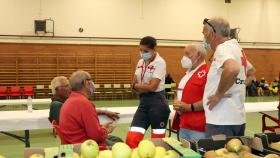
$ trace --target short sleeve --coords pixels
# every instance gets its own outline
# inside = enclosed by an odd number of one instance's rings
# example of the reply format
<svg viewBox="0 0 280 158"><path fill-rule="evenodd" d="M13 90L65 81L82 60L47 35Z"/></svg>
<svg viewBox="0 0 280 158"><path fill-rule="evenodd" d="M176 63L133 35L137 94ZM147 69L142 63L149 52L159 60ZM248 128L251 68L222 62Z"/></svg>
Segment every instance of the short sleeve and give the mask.
<svg viewBox="0 0 280 158"><path fill-rule="evenodd" d="M166 65L165 61L159 61L156 66L155 69L154 73L153 74L152 78L157 78L161 80L163 80L165 78L166 72Z"/></svg>
<svg viewBox="0 0 280 158"><path fill-rule="evenodd" d="M226 60L231 59L235 59L233 55L232 56L232 52L230 48L231 47L225 46L218 46L216 50L214 55L214 59L213 63L216 67L217 69L221 68Z"/></svg>

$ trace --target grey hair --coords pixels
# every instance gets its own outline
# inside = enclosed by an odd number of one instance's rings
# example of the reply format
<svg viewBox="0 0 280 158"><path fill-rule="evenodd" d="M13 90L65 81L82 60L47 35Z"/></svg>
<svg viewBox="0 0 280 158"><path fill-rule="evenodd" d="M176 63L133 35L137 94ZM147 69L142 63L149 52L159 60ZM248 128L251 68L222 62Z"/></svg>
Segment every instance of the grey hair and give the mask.
<svg viewBox="0 0 280 158"><path fill-rule="evenodd" d="M220 17L213 17L215 18L211 18L209 21L209 22L215 29L215 31L224 37L229 37L230 35L230 26L229 22L225 19ZM206 24L209 28L211 28L210 26Z"/></svg>
<svg viewBox="0 0 280 158"><path fill-rule="evenodd" d="M51 82L51 87L50 85L52 93L54 96L56 93L56 88L60 86L61 86L61 82L64 80L68 81L68 79L64 76L60 76L53 78L53 80Z"/></svg>
<svg viewBox="0 0 280 158"><path fill-rule="evenodd" d="M204 60L206 56L206 51L203 45L199 43L191 43L186 46L186 47L190 46L194 48L197 53L200 54L202 59Z"/></svg>
<svg viewBox="0 0 280 158"><path fill-rule="evenodd" d="M82 89L84 85L84 81L88 79L91 79L91 75L87 72L82 70L78 70L78 71L72 73L72 74L69 80L71 88L72 88L72 91L78 91Z"/></svg>

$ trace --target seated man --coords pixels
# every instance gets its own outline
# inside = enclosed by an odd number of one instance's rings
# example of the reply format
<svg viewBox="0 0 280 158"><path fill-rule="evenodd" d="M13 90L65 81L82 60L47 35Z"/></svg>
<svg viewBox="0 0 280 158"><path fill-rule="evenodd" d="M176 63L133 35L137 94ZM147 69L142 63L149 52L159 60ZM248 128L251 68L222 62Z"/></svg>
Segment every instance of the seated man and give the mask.
<svg viewBox="0 0 280 158"><path fill-rule="evenodd" d="M72 91L69 97L62 106L60 114L60 122L59 126L62 133L64 137L63 138L65 143L70 144L81 143L88 139L93 139L99 144L103 144L107 138L109 133L110 133L114 130L115 126L110 122L106 124L102 125L100 123L97 114L104 114L116 120L119 117L117 113L106 111L100 111L102 110L97 111L95 107L89 99L88 101L88 96L94 92L94 84L89 73L84 71L75 71L71 76L69 80L72 90Z"/></svg>
<svg viewBox="0 0 280 158"><path fill-rule="evenodd" d="M53 96L52 101L50 105L49 120L52 122L54 119L58 125L59 123L59 116L60 110L62 106L65 101L69 96L71 91L70 90L69 82L67 78L63 76L57 76L59 77L55 77L51 82L51 88Z"/></svg>
<svg viewBox="0 0 280 158"><path fill-rule="evenodd" d="M52 101L50 105L49 120L52 122L54 119L58 125L59 123L59 118L60 110L62 106L65 101L69 96L71 92L71 90L68 79L64 76L57 76L59 77L55 77L51 82L51 88L53 96ZM98 109L96 110L98 115L106 115L112 119L114 120L119 117L118 116L117 113L112 112L104 110L98 110Z"/></svg>
<svg viewBox="0 0 280 158"><path fill-rule="evenodd" d="M279 88L278 90L279 84L279 79L277 76L275 79L271 84L269 88L269 89L273 95L277 95L278 93Z"/></svg>

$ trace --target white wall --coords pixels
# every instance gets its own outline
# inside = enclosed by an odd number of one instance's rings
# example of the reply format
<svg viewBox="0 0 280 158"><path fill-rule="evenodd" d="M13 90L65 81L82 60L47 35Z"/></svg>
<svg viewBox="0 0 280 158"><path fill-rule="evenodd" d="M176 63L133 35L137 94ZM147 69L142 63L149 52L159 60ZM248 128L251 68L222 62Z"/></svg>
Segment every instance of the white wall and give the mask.
<svg viewBox="0 0 280 158"><path fill-rule="evenodd" d="M114 37L131 38L140 38L146 35L152 35L157 38L164 39L195 40L202 40L202 22L205 17L222 16L229 19L232 27L240 27L241 31L239 35L242 42L269 42L280 43L280 16L280 0L232 0L231 4L224 3L224 0L0 0L0 17L1 21L0 30L0 34L34 35L34 19L41 19L52 18L55 22L55 35L60 36ZM13 41L18 39L1 38L1 41ZM78 27L83 27L85 32L81 33L78 32ZM40 42L51 41L50 39L41 40L35 39ZM34 40L25 38L20 41ZM61 41L67 42L64 40L56 40L55 42ZM72 41L74 43L82 41Z"/></svg>

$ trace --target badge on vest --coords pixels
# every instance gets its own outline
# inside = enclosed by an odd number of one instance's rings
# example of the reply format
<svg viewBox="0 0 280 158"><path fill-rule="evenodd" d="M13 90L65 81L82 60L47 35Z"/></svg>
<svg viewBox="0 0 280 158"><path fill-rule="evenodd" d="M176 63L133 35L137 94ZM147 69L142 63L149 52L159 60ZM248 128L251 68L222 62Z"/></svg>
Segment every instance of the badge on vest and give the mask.
<svg viewBox="0 0 280 158"><path fill-rule="evenodd" d="M199 79L200 78L201 78L206 75L206 71L205 70L201 70L201 71L197 73Z"/></svg>

